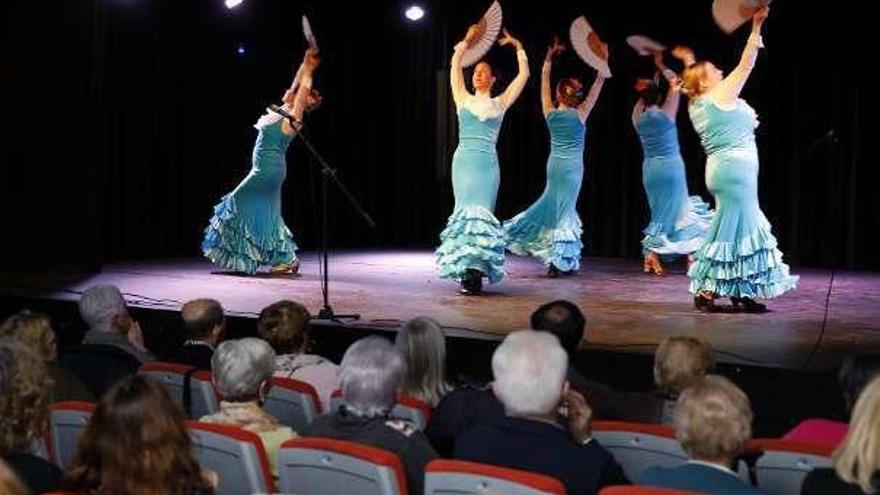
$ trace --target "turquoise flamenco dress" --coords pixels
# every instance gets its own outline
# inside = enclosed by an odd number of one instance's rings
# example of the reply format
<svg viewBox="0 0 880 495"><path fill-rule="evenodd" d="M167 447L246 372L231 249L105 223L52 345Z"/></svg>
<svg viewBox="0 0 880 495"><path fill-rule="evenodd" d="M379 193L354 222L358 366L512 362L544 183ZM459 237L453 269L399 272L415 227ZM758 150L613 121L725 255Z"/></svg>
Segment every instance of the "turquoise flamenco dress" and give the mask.
<svg viewBox="0 0 880 495"><path fill-rule="evenodd" d="M579 270L582 250L582 223L576 208L584 172L584 153L586 128L576 107L551 110L546 116L551 140L551 149L547 164L547 182L542 194L534 204L504 223L504 236L509 250L518 255L535 257L547 266L554 266L563 273Z"/></svg>
<svg viewBox="0 0 880 495"><path fill-rule="evenodd" d="M253 151L251 171L232 192L226 195L214 208L214 214L205 230L201 248L204 255L214 264L227 270L252 274L262 267L271 267L295 263L297 246L281 215L281 188L286 176L286 151L294 136L282 132L282 120L269 119L275 121L264 125L258 125L258 134Z"/></svg>
<svg viewBox="0 0 880 495"><path fill-rule="evenodd" d="M706 185L715 198L715 214L704 245L696 252L696 260L689 269L690 293L710 292L719 297L758 299L771 299L795 288L799 277L789 274L789 267L784 263L770 224L760 208L757 187L759 171L759 163L754 131L758 124L756 113L744 100L739 99L728 109L722 108L708 98L697 98L689 104L689 115L707 154L706 173Z"/></svg>

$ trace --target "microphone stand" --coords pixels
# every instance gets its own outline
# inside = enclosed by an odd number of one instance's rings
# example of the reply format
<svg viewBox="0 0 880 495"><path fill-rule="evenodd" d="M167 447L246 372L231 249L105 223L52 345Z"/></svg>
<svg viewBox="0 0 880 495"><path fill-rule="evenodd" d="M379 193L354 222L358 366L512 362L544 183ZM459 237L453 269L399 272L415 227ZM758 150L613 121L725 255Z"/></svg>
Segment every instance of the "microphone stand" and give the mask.
<svg viewBox="0 0 880 495"><path fill-rule="evenodd" d="M337 171L328 164L304 134L305 124L277 105L270 105L267 109L286 118L294 129L297 130L297 135L318 163L309 162L318 168L322 178L322 208L321 258L319 262L322 267L322 286L323 308L319 311L317 319L335 321L342 319L351 319L356 320L360 319L360 314L335 314L329 303L328 243L329 235L328 197L329 189L328 184L332 181L337 186L349 203L360 215L370 228L375 228L375 222L346 187L338 178Z"/></svg>

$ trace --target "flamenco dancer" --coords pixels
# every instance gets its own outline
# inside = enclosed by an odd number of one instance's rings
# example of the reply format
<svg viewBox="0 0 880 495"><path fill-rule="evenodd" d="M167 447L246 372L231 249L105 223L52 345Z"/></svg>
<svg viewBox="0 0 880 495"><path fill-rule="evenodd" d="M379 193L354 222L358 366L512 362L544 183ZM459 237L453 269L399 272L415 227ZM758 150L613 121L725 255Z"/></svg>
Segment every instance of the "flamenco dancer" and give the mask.
<svg viewBox="0 0 880 495"><path fill-rule="evenodd" d="M663 64L663 52L654 51L654 63L669 83L666 94L662 95L657 83L651 79L639 79L636 84L636 91L639 98L633 109L632 122L641 142L644 156L642 171L643 184L651 212L650 224L643 230L644 236L641 242L644 256L644 272L660 275L665 273L659 257L673 255L685 255L689 257L703 245L708 231L712 216L708 206L699 196L689 196L683 159L680 152L676 122L680 99L678 76ZM684 56L687 50L678 46L672 53Z"/></svg>
<svg viewBox="0 0 880 495"><path fill-rule="evenodd" d="M715 198L716 211L705 243L696 253L696 259L689 270L690 288L697 309L708 313L720 310L713 302L719 297L730 297L735 309L751 312L766 312L766 306L754 300L774 298L796 287L798 277L790 275L768 221L760 208L757 191L759 164L754 132L758 122L755 112L739 95L753 68L762 42L761 29L769 13L769 7L756 11L752 19L752 30L738 66L727 77L709 61L701 61L689 65L683 74L683 89L690 96L689 115L707 155L706 185Z"/></svg>
<svg viewBox="0 0 880 495"><path fill-rule="evenodd" d="M231 271L253 274L260 268L269 267L272 272L296 274L300 263L296 255L297 246L281 215L281 188L286 176L286 151L297 131L288 120L274 113L266 113L255 124L258 134L253 150L251 170L232 192L223 197L214 209L214 214L205 230L202 246L203 254L216 265ZM301 122L304 112L317 108L322 98L312 87L313 74L320 61L317 49L308 48L291 87L282 96L283 108Z"/></svg>
<svg viewBox="0 0 880 495"><path fill-rule="evenodd" d="M554 58L566 48L555 38L548 50L543 64L541 78L541 98L543 113L550 131L551 149L547 164L547 182L542 195L527 209L504 223L504 234L510 251L519 255L536 257L548 267L547 277L554 278L561 274L576 271L580 265L582 245L582 224L576 208L584 171L585 123L598 98L604 83L604 78L599 72L585 97L582 83L577 79L568 77L560 79L556 86L556 103L551 94L551 70Z"/></svg>
<svg viewBox="0 0 880 495"><path fill-rule="evenodd" d="M452 160L452 178L455 201L454 210L440 236L441 244L435 253L441 277L459 280L462 294L473 295L481 293L483 276L493 283L499 282L504 276L503 264L505 244L502 236L501 225L493 214L500 178L496 144L505 112L516 100L526 84L529 74L527 55L520 41L510 35L506 30L498 43L515 47L518 61L518 74L500 95L492 97L491 92L495 79L492 67L484 61L477 64L472 75L473 93L469 92L465 84L461 60L462 54L479 34L478 25L472 25L463 40L456 45L451 60L450 82L459 120L459 142Z"/></svg>

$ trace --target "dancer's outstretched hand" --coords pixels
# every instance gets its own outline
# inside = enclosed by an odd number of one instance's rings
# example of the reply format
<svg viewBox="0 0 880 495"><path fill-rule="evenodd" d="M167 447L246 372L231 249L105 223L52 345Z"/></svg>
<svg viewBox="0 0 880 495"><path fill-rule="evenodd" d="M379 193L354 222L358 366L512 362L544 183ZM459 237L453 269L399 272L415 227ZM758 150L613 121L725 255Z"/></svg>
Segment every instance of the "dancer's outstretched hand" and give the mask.
<svg viewBox="0 0 880 495"><path fill-rule="evenodd" d="M768 4L756 11L752 18L753 29L760 29L760 28L769 16L770 8Z"/></svg>
<svg viewBox="0 0 880 495"><path fill-rule="evenodd" d="M501 39L498 40L499 45L503 46L511 43L516 50L523 50L523 45L517 38L513 37L505 28L502 31L503 35Z"/></svg>
<svg viewBox="0 0 880 495"><path fill-rule="evenodd" d="M303 63L304 67L309 71L313 71L319 66L320 62L320 58L318 49L314 47L309 47L306 51L304 56Z"/></svg>
<svg viewBox="0 0 880 495"><path fill-rule="evenodd" d="M558 37L554 36L552 44L548 48L547 59L551 59L558 55L558 54L563 52L566 48L564 44L560 42Z"/></svg>

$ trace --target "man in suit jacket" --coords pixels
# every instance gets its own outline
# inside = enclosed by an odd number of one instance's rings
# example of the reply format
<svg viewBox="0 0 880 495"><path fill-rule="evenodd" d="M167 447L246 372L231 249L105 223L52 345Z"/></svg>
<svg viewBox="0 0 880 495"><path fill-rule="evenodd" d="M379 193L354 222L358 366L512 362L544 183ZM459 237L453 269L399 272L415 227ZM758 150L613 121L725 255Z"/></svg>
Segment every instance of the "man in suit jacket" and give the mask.
<svg viewBox="0 0 880 495"><path fill-rule="evenodd" d="M740 454L744 451L751 434L752 413L748 397L735 385L725 378L715 375L708 375L682 392L678 399L674 413L676 435L683 448L692 459L681 466L670 468L655 467L646 469L638 484L718 495L760 495L760 491L740 478L730 468Z"/></svg>
<svg viewBox="0 0 880 495"><path fill-rule="evenodd" d="M591 438L590 422L591 412L582 395L570 389L566 377L568 356L556 337L545 332L527 330L510 333L492 356L492 367L495 378L492 387L506 414L490 422L475 425L463 433L455 444L453 458L535 472L561 480L568 493L583 495L596 494L603 486L628 483L621 468L609 452Z"/></svg>

